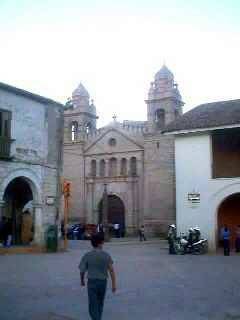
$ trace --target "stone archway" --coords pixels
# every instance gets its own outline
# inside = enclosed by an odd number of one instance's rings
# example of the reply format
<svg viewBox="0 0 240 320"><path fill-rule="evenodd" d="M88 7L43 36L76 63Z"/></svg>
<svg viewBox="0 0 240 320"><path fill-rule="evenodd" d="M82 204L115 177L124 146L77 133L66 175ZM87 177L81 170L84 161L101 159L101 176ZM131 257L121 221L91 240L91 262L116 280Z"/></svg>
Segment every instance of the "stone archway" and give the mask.
<svg viewBox="0 0 240 320"><path fill-rule="evenodd" d="M5 204L4 207L4 215L8 220L9 224L11 224L12 238L12 243L15 245L22 244L22 243L26 244L30 243L33 239L32 227L33 223L33 216L29 213L23 214L23 209L26 204L33 199L33 193L30 185L27 179L23 177L17 177L12 180L7 186L4 192L3 199ZM26 225L27 218L29 227L28 235L26 238L26 227L23 231L23 226L27 226Z"/></svg>
<svg viewBox="0 0 240 320"><path fill-rule="evenodd" d="M220 205L218 209L218 244L221 244L220 240L220 236L221 228L225 225L227 225L230 230L231 234L231 247L234 247L234 244L236 236L236 228L240 223L240 193L235 193L231 195L230 195L223 200Z"/></svg>
<svg viewBox="0 0 240 320"><path fill-rule="evenodd" d="M108 195L108 221L110 225L112 225L116 223L118 223L120 227L120 232L123 237L125 233L125 209L123 201L116 195ZM102 223L102 211L103 201L102 199L99 203L98 209L99 213L98 219L98 223Z"/></svg>

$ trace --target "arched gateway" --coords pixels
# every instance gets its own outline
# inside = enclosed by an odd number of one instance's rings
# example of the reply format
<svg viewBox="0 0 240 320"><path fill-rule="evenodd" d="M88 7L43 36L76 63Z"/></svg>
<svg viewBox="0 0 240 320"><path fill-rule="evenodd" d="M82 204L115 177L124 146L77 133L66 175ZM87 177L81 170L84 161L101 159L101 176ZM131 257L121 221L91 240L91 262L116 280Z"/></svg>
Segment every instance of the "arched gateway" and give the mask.
<svg viewBox="0 0 240 320"><path fill-rule="evenodd" d="M239 224L240 226L240 193L235 193L225 198L219 207L218 212L218 238L220 241L220 236L221 228L225 225L227 225L230 230L231 234L231 247L234 247L234 244L236 236L236 229Z"/></svg>
<svg viewBox="0 0 240 320"><path fill-rule="evenodd" d="M125 232L125 209L123 201L117 196L115 195L108 195L108 222L109 224L113 224L118 223L119 225L123 236ZM101 200L99 204L99 216L98 223L102 223L103 213L103 200Z"/></svg>
<svg viewBox="0 0 240 320"><path fill-rule="evenodd" d="M24 236L23 233L23 227L24 221L23 208L29 201L33 200L33 193L27 179L23 177L17 177L10 182L7 186L4 192L3 199L5 203L4 215L10 222L12 226L12 240L13 244L21 244ZM32 223L32 216L29 215L29 223ZM29 243L33 237L29 237Z"/></svg>

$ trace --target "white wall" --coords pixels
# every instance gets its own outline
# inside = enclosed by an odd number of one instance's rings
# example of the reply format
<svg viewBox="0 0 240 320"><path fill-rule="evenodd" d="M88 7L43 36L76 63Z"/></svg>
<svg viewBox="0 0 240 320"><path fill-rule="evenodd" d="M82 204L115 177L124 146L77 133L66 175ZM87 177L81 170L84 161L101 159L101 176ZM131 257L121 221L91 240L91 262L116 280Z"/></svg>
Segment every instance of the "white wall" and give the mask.
<svg viewBox="0 0 240 320"><path fill-rule="evenodd" d="M176 190L176 215L178 232L186 232L190 227L199 226L203 236L209 239L209 248L213 250L216 248L217 224L217 214L218 208L222 201L229 195L240 191L240 178L212 179L211 176L211 136L205 132L205 134L176 136L175 142ZM194 204L188 201L188 193L195 192L200 193L200 204Z"/></svg>
<svg viewBox="0 0 240 320"><path fill-rule="evenodd" d="M5 90L0 90L0 106L1 108L12 112L11 131L11 138L15 139L11 149L11 156L13 156L20 160L29 161L46 161L48 149L47 120L45 115L46 106L31 99L11 93Z"/></svg>
<svg viewBox="0 0 240 320"><path fill-rule="evenodd" d="M4 202L4 193L9 183L14 179L18 177L25 177L29 183L33 193L35 205L38 205L38 217L40 212L43 216L40 218L42 225L40 231L43 233L47 226L55 223L55 220L58 206L57 202L59 182L61 173L60 162L59 160L61 151L60 143L64 132L59 129L63 122L63 112L58 105L41 103L27 97L2 89L0 89L0 109L8 110L12 112L11 129L11 138L14 139L11 146L11 158L7 161L0 160L0 202ZM51 205L46 203L47 197L52 197L57 200Z"/></svg>

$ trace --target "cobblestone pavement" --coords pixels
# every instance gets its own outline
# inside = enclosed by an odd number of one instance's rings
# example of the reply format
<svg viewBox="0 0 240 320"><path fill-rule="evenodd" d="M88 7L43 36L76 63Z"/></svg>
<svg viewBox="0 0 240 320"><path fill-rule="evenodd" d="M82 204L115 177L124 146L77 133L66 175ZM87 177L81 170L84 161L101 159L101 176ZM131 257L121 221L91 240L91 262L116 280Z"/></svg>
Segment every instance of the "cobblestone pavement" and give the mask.
<svg viewBox="0 0 240 320"><path fill-rule="evenodd" d="M240 319L240 256L235 255L228 257L217 255L194 256L190 255L180 256L169 256L166 249L160 249L158 244L136 244L132 245L113 244L106 244L105 249L110 252L115 262L118 282L118 291L114 296L109 288L106 298L103 320L186 320L190 319L199 320L207 319L216 320L234 320ZM77 267L81 256L91 247L87 241L79 241L78 245L74 244L73 249L66 253L23 255L10 255L0 256L0 320L89 320L87 306L87 295L86 288L80 288L79 273Z"/></svg>

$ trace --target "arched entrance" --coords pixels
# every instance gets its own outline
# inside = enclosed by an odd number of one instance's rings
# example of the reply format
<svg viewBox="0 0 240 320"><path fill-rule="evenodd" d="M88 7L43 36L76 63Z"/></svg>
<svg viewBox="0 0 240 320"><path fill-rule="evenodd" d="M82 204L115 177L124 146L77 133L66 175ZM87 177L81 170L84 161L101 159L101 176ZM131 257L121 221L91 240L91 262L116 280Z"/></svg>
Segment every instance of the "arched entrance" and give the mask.
<svg viewBox="0 0 240 320"><path fill-rule="evenodd" d="M25 204L32 200L33 200L33 194L29 182L23 177L17 177L10 182L5 190L3 198L5 202L4 215L10 222L12 226L12 243L16 245L17 244L22 244L23 234L23 221L24 219L22 210ZM31 215L29 220L31 224ZM28 242L31 240L30 238Z"/></svg>
<svg viewBox="0 0 240 320"><path fill-rule="evenodd" d="M226 225L227 225L231 233L231 247L234 247L234 245L236 234L236 228L240 223L240 193L236 193L229 196L223 201L219 207L218 212L218 236L219 244L221 243L220 240L220 236L221 228L223 228L225 224Z"/></svg>
<svg viewBox="0 0 240 320"><path fill-rule="evenodd" d="M108 195L108 221L110 225L112 225L118 223L120 227L120 232L123 237L125 233L125 210L123 201L117 196L115 195ZM98 223L102 223L102 217L103 211L102 213L103 207L103 200L101 200L99 204L99 216Z"/></svg>

